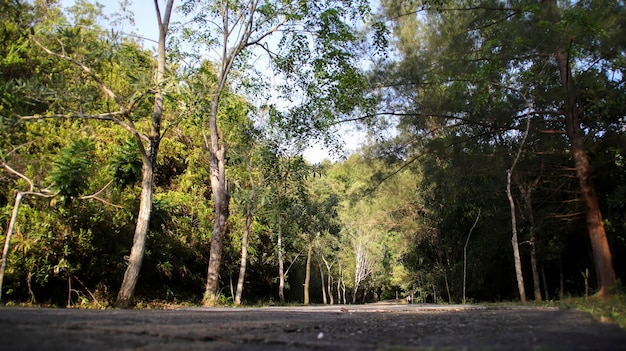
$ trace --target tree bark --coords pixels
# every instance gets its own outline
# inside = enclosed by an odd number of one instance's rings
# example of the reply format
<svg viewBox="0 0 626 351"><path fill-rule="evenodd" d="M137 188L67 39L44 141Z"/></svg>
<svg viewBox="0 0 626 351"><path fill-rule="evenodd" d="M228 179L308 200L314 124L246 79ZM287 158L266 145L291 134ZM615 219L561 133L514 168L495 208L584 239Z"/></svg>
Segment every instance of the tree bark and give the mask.
<svg viewBox="0 0 626 351"><path fill-rule="evenodd" d="M328 277L327 276L328 281L327 284L329 304L332 305L334 304L334 298L332 292L332 282L331 265L329 265L328 261L325 259L323 255L321 257L327 269Z"/></svg>
<svg viewBox="0 0 626 351"><path fill-rule="evenodd" d="M278 223L278 234L277 243L278 257L279 279L279 301L282 305L285 302L284 295L285 278L284 271L284 262L282 244L282 218L279 214Z"/></svg>
<svg viewBox="0 0 626 351"><path fill-rule="evenodd" d="M252 223L252 215L248 214L246 217L246 222L244 231L242 239L241 254L241 258L239 274L234 302L235 305L241 305L241 299L244 282L245 274L247 263L247 253L248 241L250 230Z"/></svg>
<svg viewBox="0 0 626 351"><path fill-rule="evenodd" d="M229 207L230 195L228 191L225 170L225 149L220 139L217 123L217 118L219 107L221 93L225 84L227 72L222 72L222 76L216 89L212 102L209 121L210 141L208 146L210 153L210 179L214 202L214 224L210 248L210 254L207 275L207 280L203 303L206 306L213 306L217 303L218 297L217 293L219 282L219 272L221 263L223 244L223 239L226 232L229 213Z"/></svg>
<svg viewBox="0 0 626 351"><path fill-rule="evenodd" d="M343 273L341 265L339 263L338 269L339 267L339 277L337 281L337 303L340 304L345 304L345 298L342 300L341 284L343 280Z"/></svg>
<svg viewBox="0 0 626 351"><path fill-rule="evenodd" d="M517 283L521 302L526 304L526 296L522 270L521 259L519 250L518 233L517 228L515 204L512 193L511 186L512 181L511 178L515 167L522 153L524 145L530 129L530 114L528 114L526 120L526 126L525 131L514 160L511 166L507 171L507 185L506 189L507 195L509 201L511 216L512 237L511 240L514 256L514 260ZM529 111L532 111L532 104L529 103Z"/></svg>
<svg viewBox="0 0 626 351"><path fill-rule="evenodd" d="M229 195L226 188L226 184L224 168L224 150L218 147L216 151L212 148L210 165L211 173L211 184L213 192L215 214L214 225L210 247L210 254L207 275L207 282L203 302L204 306L213 306L217 304L218 298L219 272L221 264L223 245L223 239L226 231L229 214Z"/></svg>
<svg viewBox="0 0 626 351"><path fill-rule="evenodd" d="M14 206L8 228L6 234L2 257L2 262L0 268L0 303L2 300L3 282L6 268L8 260L8 256L10 248L10 243L19 211L20 204L24 194L24 192L18 191L15 198Z"/></svg>
<svg viewBox="0 0 626 351"><path fill-rule="evenodd" d="M151 164L146 164L145 160L142 169L142 188L139 213L137 220L133 242L131 249L127 268L116 300L115 307L120 308L129 308L132 306L135 288L137 283L145 251L145 246L152 206L154 172Z"/></svg>
<svg viewBox="0 0 626 351"><path fill-rule="evenodd" d="M534 235L535 234L531 234L530 242L531 254L531 265L533 276L533 282L535 301L542 301L542 296L541 291L539 271L537 259L536 246Z"/></svg>
<svg viewBox="0 0 626 351"><path fill-rule="evenodd" d="M466 302L466 289L467 267L467 247L469 243L470 237L478 222L480 218L481 212L481 211L480 207L475 221L468 234L464 248L464 254L463 275L463 290L462 303L465 304Z"/></svg>
<svg viewBox="0 0 626 351"><path fill-rule="evenodd" d="M565 294L564 293L564 276L563 272L562 261L560 257L559 259L559 299L562 300L563 300Z"/></svg>
<svg viewBox="0 0 626 351"><path fill-rule="evenodd" d="M308 306L309 302L309 292L311 273L311 265L312 253L313 245L312 240L309 240L307 257L305 273L304 290L304 300L303 304Z"/></svg>
<svg viewBox="0 0 626 351"><path fill-rule="evenodd" d="M535 301L542 301L541 287L538 264L535 233L536 234L533 208L532 203L532 193L539 183L541 177L537 177L531 184L517 184L524 201L524 206L526 209L530 230L530 239L529 241L531 257L531 265L533 281L534 295Z"/></svg>
<svg viewBox="0 0 626 351"><path fill-rule="evenodd" d="M616 283L616 277L613 265L611 253L606 234L595 187L591 178L593 172L586 149L580 119L580 112L577 104L575 83L571 74L568 51L563 48L558 48L555 56L559 69L562 87L565 91L565 106L562 112L565 118L566 126L566 133L571 143L571 153L574 163L579 183L592 250L596 278L598 287L597 296L606 296L612 294Z"/></svg>
<svg viewBox="0 0 626 351"><path fill-rule="evenodd" d="M526 303L526 298L523 275L522 272L521 259L519 250L518 235L516 221L516 214L514 201L512 196L511 187L511 175L513 167L507 171L507 196L509 200L510 205L511 219L512 235L511 242L513 250L514 255L514 259L516 278L518 286L518 290L520 297L521 303Z"/></svg>
<svg viewBox="0 0 626 351"><path fill-rule="evenodd" d="M318 262L318 266L320 274L321 280L321 288L323 303L325 305L329 304L328 303L326 292L326 288L324 280L325 280L323 269L321 262Z"/></svg>

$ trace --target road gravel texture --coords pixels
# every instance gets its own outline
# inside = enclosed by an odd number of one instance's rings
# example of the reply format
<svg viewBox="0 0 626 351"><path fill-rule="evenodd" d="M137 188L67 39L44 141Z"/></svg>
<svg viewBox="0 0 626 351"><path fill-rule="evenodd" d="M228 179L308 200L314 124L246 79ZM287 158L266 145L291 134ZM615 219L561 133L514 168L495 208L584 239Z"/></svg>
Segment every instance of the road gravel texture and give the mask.
<svg viewBox="0 0 626 351"><path fill-rule="evenodd" d="M366 305L244 308L181 308L166 310L92 310L0 307L0 351L25 350L306 350L380 350L384 351L443 350L529 350L538 351L561 350L626 350L626 331L614 324L599 321L589 314L576 310L562 310L554 308L510 307L493 307L458 305L403 305L379 303Z"/></svg>

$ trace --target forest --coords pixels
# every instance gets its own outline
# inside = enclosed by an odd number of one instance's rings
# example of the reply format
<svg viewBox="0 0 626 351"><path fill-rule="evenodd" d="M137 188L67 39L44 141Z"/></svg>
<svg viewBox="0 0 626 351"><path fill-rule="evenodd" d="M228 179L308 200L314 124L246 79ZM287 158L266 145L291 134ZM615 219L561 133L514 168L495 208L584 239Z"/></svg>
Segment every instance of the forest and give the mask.
<svg viewBox="0 0 626 351"><path fill-rule="evenodd" d="M0 271L0 304L101 308L133 308L158 303L203 305L308 304L348 304L408 298L417 303L451 303L558 300L568 296L609 296L621 291L626 272L626 14L623 1L380 0L157 0L145 2L143 13L133 13L130 0L105 5L89 0L9 0L0 2L0 229L3 250ZM323 145L333 156L317 163L302 156L310 145ZM146 40L134 21L149 16L158 40ZM359 130L358 150L347 150L347 129Z"/></svg>

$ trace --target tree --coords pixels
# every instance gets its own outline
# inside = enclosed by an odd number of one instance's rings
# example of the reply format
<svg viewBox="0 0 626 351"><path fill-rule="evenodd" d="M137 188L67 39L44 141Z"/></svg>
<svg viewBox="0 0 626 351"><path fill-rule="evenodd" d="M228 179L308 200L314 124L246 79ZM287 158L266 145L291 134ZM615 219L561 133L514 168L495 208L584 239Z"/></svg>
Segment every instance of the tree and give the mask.
<svg viewBox="0 0 626 351"><path fill-rule="evenodd" d="M616 39L618 35L609 24L622 22L624 7L617 2L592 2L527 4L514 2L477 3L469 7L456 1L408 3L390 1L384 4L394 22L400 50L406 55L397 72L413 76L407 80L419 88L402 91L401 97L413 104L403 123L407 122L422 133L433 133L445 128L462 126L474 136L465 140L491 139L498 142L509 138L501 132L522 129L520 121L529 113L532 117L530 133L544 145L552 144L547 138L566 136L579 184L595 266L599 295L608 294L615 282L612 258L602 221L599 203L592 179L593 171L586 149L606 131L612 130L617 115L599 107L613 105L592 97L599 92L613 96L621 91L619 80L613 73L619 65L615 53L623 51L623 43ZM534 108L529 112L519 91L529 92ZM437 125L428 124L438 120L442 122Z"/></svg>
<svg viewBox="0 0 626 351"><path fill-rule="evenodd" d="M289 238L288 233L293 237L300 229L298 224L301 218L302 212L300 204L305 193L304 185L310 169L301 156L290 156L278 149L274 165L278 174L272 183L271 192L275 195L273 200L274 206L270 209L273 218L276 224L276 243L278 274L278 291L279 301L281 304L285 302L284 292L288 275L291 265L285 269L285 259L287 259L287 253L286 249L288 241L293 241L293 238ZM296 261L300 254L299 252L292 261L292 264Z"/></svg>
<svg viewBox="0 0 626 351"><path fill-rule="evenodd" d="M131 133L141 154L142 164L142 188L139 212L134 237L127 269L118 296L116 307L126 308L131 306L133 296L145 250L145 244L152 207L155 169L159 145L162 138L162 133L161 129L164 105L163 92L165 68L165 48L170 16L173 8L173 0L169 0L162 18L158 2L154 1L159 23L159 43L156 74L155 79L156 90L152 115L150 132L146 134L142 133L135 125L134 116L138 103L144 95L140 93L126 101L106 83L97 69L88 65L78 53L72 56L72 51L67 51L63 43L58 48L51 48L42 42L42 39L51 34L46 26L42 26L41 31L32 37L33 42L42 50L49 55L66 62L75 67L90 80L91 84L86 86L91 86L96 89L88 93L95 94L102 94L107 101L105 106L93 106L95 111L86 111L84 105L74 106L59 101L60 111L72 111L67 113L63 112L57 113L51 111L46 114L45 118L69 118L92 119L110 121L122 127ZM69 41L77 39L80 35L80 23L77 27L68 29L63 33ZM41 119L45 116L33 115L35 116L20 116L21 120ZM99 11L94 8L87 8L87 16L96 16ZM77 8L77 22L83 21L79 8ZM109 103L117 104L117 110L112 112ZM95 55L101 55L103 52L95 52ZM87 18L88 21L94 21L94 18Z"/></svg>
<svg viewBox="0 0 626 351"><path fill-rule="evenodd" d="M29 189L26 191L17 191L16 194L11 218L6 231L5 241L2 254L2 261L0 267L0 300L1 302L4 279L10 248L10 244L14 230L21 202L24 196L29 195L47 197L51 197L57 195L48 189L44 189L40 191L35 191L35 183L27 177L21 173L13 169L2 160L2 165L7 171L25 180L29 185Z"/></svg>
<svg viewBox="0 0 626 351"><path fill-rule="evenodd" d="M122 282L116 303L116 307L127 308L132 305L133 297L145 251L145 245L153 199L155 169L158 151L162 136L161 128L163 119L164 99L162 88L164 81L166 61L166 41L174 0L168 0L162 15L158 0L154 0L154 4L158 21L159 33L158 55L155 81L157 88L155 94L151 129L148 138L148 148L144 147L142 136L135 132L133 133L142 157L142 190L140 200L140 208L133 243L130 254L128 266ZM122 109L122 101L117 101Z"/></svg>
<svg viewBox="0 0 626 351"><path fill-rule="evenodd" d="M211 94L211 107L206 121L209 134L206 145L210 155L211 181L215 212L214 227L212 235L206 289L203 300L205 305L216 304L224 235L226 231L229 213L230 190L226 176L226 151L218 124L218 117L222 95L232 74L236 71L243 74L250 57L260 52L267 54L276 69L285 75L285 87L297 86L304 97L301 102L308 112L313 105L322 113L302 113L303 109L291 115L308 123L317 120L316 127L308 132L327 130L328 120L334 116L334 112L348 113L363 101L354 98L340 104L341 98L354 93L353 88L346 92L342 87L349 88L348 81L355 83L360 76L354 66L353 55L350 51L350 44L356 40L351 27L343 18L353 20L365 12L366 7L351 1L331 1L327 3L275 2L262 3L255 0L245 1L188 1L183 4L183 10L201 28L196 31L185 29L184 35L205 49L217 51L216 66L216 81ZM250 85L251 79L234 80L244 88ZM282 34L277 48L268 38ZM289 94L293 94L295 90L291 88ZM295 128L296 122L289 126ZM282 114L274 113L275 117Z"/></svg>
<svg viewBox="0 0 626 351"><path fill-rule="evenodd" d="M523 276L521 259L519 249L518 230L516 218L517 217L515 203L511 190L512 184L511 178L515 168L523 151L523 148L527 138L530 125L530 115L527 119L526 129L520 142L518 150L511 166L507 171L507 197L509 200L511 215L511 221L512 237L511 241L513 249L516 277L520 298L522 303L526 304L526 296Z"/></svg>
<svg viewBox="0 0 626 351"><path fill-rule="evenodd" d="M316 241L324 241L325 236L338 234L339 230L337 219L337 208L339 200L337 195L331 190L326 187L325 175L313 173L313 179L308 179L308 191L304 193L299 204L300 214L298 221L299 227L305 239L307 252L304 287L304 304L308 305L310 301L309 297L310 291L311 265L313 257L313 253ZM324 283L322 278L322 288Z"/></svg>
<svg viewBox="0 0 626 351"><path fill-rule="evenodd" d="M234 151L233 156L239 159L244 165L242 177L245 179L239 180L239 186L235 188L234 193L235 202L239 205L243 213L244 219L244 227L241 240L241 255L240 266L234 302L235 305L240 305L241 301L248 256L248 246L249 238L252 233L252 226L258 213L264 209L268 202L269 193L268 195L269 186L272 181L277 175L272 168L275 158L264 143L261 134L251 126L248 126L248 132L243 133L246 137L246 142L239 143L238 147L241 152Z"/></svg>

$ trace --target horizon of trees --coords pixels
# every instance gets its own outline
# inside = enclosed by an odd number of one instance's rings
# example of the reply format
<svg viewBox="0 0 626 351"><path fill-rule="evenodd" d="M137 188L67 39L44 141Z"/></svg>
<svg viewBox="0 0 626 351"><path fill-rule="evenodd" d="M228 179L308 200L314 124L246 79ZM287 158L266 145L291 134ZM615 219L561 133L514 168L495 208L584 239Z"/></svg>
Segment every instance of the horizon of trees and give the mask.
<svg viewBox="0 0 626 351"><path fill-rule="evenodd" d="M102 7L84 0L65 10L55 2L13 0L0 5L0 32L6 44L0 51L0 221L4 246L0 276L0 302L128 308L140 301L191 302L206 305L272 303L358 303L411 296L415 302L447 302L554 299L593 292L606 296L618 290L626 272L626 115L624 70L626 10L616 1L542 2L482 1L470 7L460 1L383 1L377 14L363 1L285 2L231 1L156 1L162 42L157 52L145 49L139 39L112 28L103 28ZM342 143L335 129L346 122L368 130L368 143L344 160L309 164L300 153L313 139L335 148ZM169 22L169 10L194 17L185 27ZM263 56L279 84L272 83L257 65ZM215 49L223 56L212 62L200 53ZM202 23L219 26L210 31Z"/></svg>

